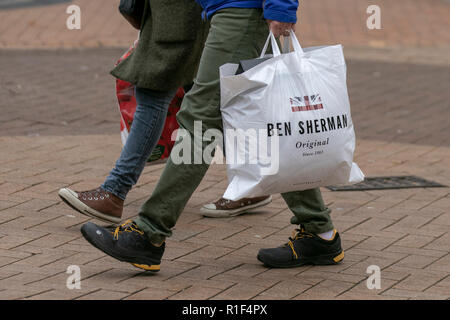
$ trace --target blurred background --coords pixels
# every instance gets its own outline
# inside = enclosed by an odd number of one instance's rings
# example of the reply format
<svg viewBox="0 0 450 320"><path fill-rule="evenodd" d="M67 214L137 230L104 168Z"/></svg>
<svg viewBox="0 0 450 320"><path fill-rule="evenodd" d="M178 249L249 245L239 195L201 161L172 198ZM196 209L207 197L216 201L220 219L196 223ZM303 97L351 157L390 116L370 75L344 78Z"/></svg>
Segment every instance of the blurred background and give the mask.
<svg viewBox="0 0 450 320"><path fill-rule="evenodd" d="M305 45L339 43L348 46L384 48L389 47L449 47L449 28L450 0L377 0L373 1L363 0L322 0L320 1L300 1L298 29L299 35ZM62 48L85 47L127 47L137 34L117 12L118 0L6 0L0 0L0 44L2 48ZM82 28L78 31L71 31L66 29L66 7L71 4L77 4L82 10ZM370 5L378 5L381 10L382 30L370 30L365 26L369 14L365 12Z"/></svg>

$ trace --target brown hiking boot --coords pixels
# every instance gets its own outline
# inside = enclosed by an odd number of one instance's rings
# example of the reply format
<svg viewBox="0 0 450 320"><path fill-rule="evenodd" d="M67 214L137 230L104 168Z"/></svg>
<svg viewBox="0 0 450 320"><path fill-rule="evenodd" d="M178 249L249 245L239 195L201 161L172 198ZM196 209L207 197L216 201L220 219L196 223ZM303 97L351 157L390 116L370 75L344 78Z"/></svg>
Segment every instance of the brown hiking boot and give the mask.
<svg viewBox="0 0 450 320"><path fill-rule="evenodd" d="M272 196L262 196L260 197L248 198L244 198L234 201L222 198L213 203L205 204L200 210L203 215L207 217L230 217L242 214L252 209L266 205L272 201Z"/></svg>
<svg viewBox="0 0 450 320"><path fill-rule="evenodd" d="M88 216L93 217L106 222L119 223L121 220L123 209L123 205L124 201L113 194L99 187L99 188L91 190L79 192L66 188L60 189L58 194L63 201L71 207L79 212Z"/></svg>

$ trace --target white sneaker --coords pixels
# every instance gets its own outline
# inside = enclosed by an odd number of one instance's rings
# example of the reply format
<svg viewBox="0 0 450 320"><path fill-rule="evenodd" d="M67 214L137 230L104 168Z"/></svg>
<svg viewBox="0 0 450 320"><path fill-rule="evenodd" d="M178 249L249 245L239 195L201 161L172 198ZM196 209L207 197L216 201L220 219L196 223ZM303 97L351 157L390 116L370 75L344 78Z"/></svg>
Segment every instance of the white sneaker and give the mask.
<svg viewBox="0 0 450 320"><path fill-rule="evenodd" d="M252 209L263 206L269 204L272 200L272 196L264 196L252 198L244 198L234 201L225 198L221 198L213 203L205 204L200 210L203 216L216 218L223 217L231 217L239 215L244 213Z"/></svg>

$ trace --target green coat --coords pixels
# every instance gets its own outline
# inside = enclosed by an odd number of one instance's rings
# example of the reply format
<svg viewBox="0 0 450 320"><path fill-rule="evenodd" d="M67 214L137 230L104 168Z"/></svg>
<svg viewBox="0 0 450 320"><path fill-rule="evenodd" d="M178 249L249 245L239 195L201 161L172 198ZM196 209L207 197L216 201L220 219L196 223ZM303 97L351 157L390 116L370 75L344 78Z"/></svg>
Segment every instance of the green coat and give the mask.
<svg viewBox="0 0 450 320"><path fill-rule="evenodd" d="M117 78L130 82L139 87L162 91L169 90L192 83L196 73L208 30L208 24L201 19L201 7L193 0L146 0L139 42L135 51L112 70L111 74Z"/></svg>

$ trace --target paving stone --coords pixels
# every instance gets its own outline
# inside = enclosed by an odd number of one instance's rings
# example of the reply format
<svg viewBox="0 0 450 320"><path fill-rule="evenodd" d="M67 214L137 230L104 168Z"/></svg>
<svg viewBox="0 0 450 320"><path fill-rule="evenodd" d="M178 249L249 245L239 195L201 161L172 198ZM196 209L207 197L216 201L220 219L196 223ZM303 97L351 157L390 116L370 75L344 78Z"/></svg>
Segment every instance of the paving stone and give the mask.
<svg viewBox="0 0 450 320"><path fill-rule="evenodd" d="M178 291L172 291L164 289L156 288L147 288L125 298L125 300L161 300L166 299L178 293Z"/></svg>
<svg viewBox="0 0 450 320"><path fill-rule="evenodd" d="M266 289L264 288L266 287L253 284L246 283L246 284L239 283L213 297L213 299L225 300L245 300L253 298Z"/></svg>
<svg viewBox="0 0 450 320"><path fill-rule="evenodd" d="M222 290L208 287L197 286L193 286L188 288L170 297L169 298L169 299L178 300L204 300L209 299L221 292L221 291Z"/></svg>
<svg viewBox="0 0 450 320"><path fill-rule="evenodd" d="M332 280L323 280L323 281L300 294L293 298L296 300L311 299L318 299L320 296L323 299L330 299L335 297L349 289L354 286L354 284L347 282Z"/></svg>

